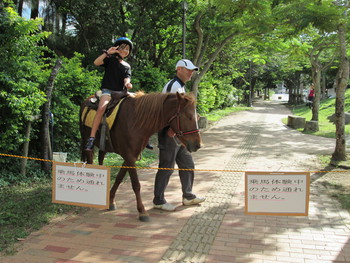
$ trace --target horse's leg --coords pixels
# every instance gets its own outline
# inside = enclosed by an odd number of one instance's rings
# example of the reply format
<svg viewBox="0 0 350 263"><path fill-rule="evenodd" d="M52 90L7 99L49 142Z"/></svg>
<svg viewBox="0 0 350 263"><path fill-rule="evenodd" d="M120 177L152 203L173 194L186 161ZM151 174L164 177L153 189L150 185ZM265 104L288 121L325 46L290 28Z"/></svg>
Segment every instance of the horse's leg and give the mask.
<svg viewBox="0 0 350 263"><path fill-rule="evenodd" d="M135 194L137 203L137 209L139 213L139 220L145 222L146 222L150 221L148 213L146 211L142 201L140 192L141 188L141 187L137 173L136 169L134 168L130 168L129 171L130 176L133 190ZM134 165L136 164L132 165L130 166L136 166Z"/></svg>
<svg viewBox="0 0 350 263"><path fill-rule="evenodd" d="M94 152L92 151L87 151L83 150L85 151L86 160L88 164L93 164L93 160Z"/></svg>
<svg viewBox="0 0 350 263"><path fill-rule="evenodd" d="M117 175L114 183L110 191L110 202L109 209L110 211L115 210L116 210L116 205L115 200L114 202L116 192L119 186L126 174L127 170L125 168L121 168Z"/></svg>
<svg viewBox="0 0 350 263"><path fill-rule="evenodd" d="M82 138L81 145L81 160L82 162L86 162L87 158L86 153L84 149L83 139Z"/></svg>
<svg viewBox="0 0 350 263"><path fill-rule="evenodd" d="M103 165L104 157L105 159L106 152L102 151L99 151L98 158L99 165Z"/></svg>

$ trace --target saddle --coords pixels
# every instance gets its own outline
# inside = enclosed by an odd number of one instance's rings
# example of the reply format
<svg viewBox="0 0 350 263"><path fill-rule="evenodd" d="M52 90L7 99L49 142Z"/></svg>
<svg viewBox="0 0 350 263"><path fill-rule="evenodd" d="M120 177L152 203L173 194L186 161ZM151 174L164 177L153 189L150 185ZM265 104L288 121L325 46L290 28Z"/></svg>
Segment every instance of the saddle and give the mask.
<svg viewBox="0 0 350 263"><path fill-rule="evenodd" d="M122 90L124 91L112 91L111 96L112 99L111 100L107 106L105 113L108 116L111 110L112 109L119 103L121 99L127 97L128 95L127 90ZM90 99L86 104L86 105L89 109L96 110L97 110L99 104L100 98L102 95L102 91L100 90L96 92L95 92L94 96L90 98Z"/></svg>
<svg viewBox="0 0 350 263"><path fill-rule="evenodd" d="M120 105L125 98L129 96L126 90L124 91L112 91L111 96L111 100L107 106L106 110L102 119L100 130L100 150L104 151L107 143L108 148L110 148L111 144L109 131L111 128L117 116L118 111ZM94 118L99 104L100 98L102 95L102 91L97 91L94 96L93 96L86 102L81 115L82 124L91 128L93 123Z"/></svg>

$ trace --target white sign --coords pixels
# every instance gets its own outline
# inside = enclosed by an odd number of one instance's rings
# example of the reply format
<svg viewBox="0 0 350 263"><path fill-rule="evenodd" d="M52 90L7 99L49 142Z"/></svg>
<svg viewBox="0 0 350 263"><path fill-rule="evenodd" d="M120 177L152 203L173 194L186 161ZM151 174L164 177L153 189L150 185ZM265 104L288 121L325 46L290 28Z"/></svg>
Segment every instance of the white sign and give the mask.
<svg viewBox="0 0 350 263"><path fill-rule="evenodd" d="M53 162L53 179L52 202L55 203L59 203L100 208L108 208L109 206L110 169L106 167L79 163L69 163Z"/></svg>
<svg viewBox="0 0 350 263"><path fill-rule="evenodd" d="M245 213L250 214L296 216L307 216L308 214L310 187L310 173L306 172L245 172Z"/></svg>

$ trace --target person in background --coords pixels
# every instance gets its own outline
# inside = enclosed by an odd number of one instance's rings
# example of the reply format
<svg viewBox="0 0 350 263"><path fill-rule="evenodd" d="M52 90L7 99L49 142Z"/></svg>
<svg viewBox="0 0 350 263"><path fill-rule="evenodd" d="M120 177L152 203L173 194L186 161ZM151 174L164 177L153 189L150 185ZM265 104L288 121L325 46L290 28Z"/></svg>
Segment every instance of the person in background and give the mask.
<svg viewBox="0 0 350 263"><path fill-rule="evenodd" d="M159 168L174 168L175 162L180 169L194 169L194 162L191 154L181 143L177 142L174 132L168 127L166 127L158 133L159 161ZM185 83L189 81L193 75L194 71L198 71L198 68L190 60L182 59L177 62L176 67L176 76L166 84L163 90L163 93L169 92L172 93L185 93ZM155 179L153 204L154 202L154 208L169 211L173 211L177 208L166 201L164 194L166 188L173 170L158 170ZM192 193L192 189L194 180L194 170L180 170L179 175L182 187L182 199L183 205L193 205L201 203L205 201L205 198L199 197Z"/></svg>
<svg viewBox="0 0 350 263"><path fill-rule="evenodd" d="M311 84L308 96L308 100L312 102L313 102L315 94L314 96L314 84Z"/></svg>
<svg viewBox="0 0 350 263"><path fill-rule="evenodd" d="M306 106L307 106L311 109L312 109L314 100L314 95L315 97L314 90L314 84L311 84L309 92L307 99L307 101Z"/></svg>

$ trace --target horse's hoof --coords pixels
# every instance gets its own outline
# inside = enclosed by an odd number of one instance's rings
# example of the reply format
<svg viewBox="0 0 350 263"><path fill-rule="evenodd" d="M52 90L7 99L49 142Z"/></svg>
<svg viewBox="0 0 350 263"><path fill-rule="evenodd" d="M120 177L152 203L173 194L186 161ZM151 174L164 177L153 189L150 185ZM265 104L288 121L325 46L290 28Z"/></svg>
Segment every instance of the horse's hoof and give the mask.
<svg viewBox="0 0 350 263"><path fill-rule="evenodd" d="M114 204L110 204L109 209L107 210L112 211L116 210L116 204L112 203Z"/></svg>
<svg viewBox="0 0 350 263"><path fill-rule="evenodd" d="M147 215L140 215L139 218L140 221L143 222L150 222L150 217Z"/></svg>

